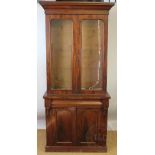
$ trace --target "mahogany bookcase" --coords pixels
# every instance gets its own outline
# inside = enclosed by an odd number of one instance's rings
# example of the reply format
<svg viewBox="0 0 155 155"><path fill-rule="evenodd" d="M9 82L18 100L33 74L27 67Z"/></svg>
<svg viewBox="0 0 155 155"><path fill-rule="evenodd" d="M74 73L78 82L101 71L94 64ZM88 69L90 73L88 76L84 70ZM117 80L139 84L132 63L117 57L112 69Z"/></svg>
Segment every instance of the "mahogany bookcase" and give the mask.
<svg viewBox="0 0 155 155"><path fill-rule="evenodd" d="M46 151L62 151L107 152L107 147L106 143L107 135L107 118L109 102L110 97L107 91L107 56L108 34L108 17L109 11L114 4L115 3L105 3L101 1L86 2L82 1L55 1L57 2L49 1L38 1L45 10L46 24L46 50L47 72L47 90L44 96L46 112Z"/></svg>

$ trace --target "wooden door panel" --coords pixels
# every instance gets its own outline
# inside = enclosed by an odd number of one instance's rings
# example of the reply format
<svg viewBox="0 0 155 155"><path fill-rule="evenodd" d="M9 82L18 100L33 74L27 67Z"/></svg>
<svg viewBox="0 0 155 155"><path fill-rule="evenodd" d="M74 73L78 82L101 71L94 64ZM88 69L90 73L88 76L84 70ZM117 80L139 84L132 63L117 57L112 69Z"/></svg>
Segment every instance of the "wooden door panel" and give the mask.
<svg viewBox="0 0 155 155"><path fill-rule="evenodd" d="M103 110L102 108L96 109L89 108L91 109L82 108L84 109L80 108L82 109L77 109L77 127L78 125L77 132L77 141L78 145L97 145L106 146L107 124L107 110Z"/></svg>
<svg viewBox="0 0 155 155"><path fill-rule="evenodd" d="M47 143L49 143L49 141L51 146L51 144L54 145L73 145L74 143L75 122L75 108L71 108L73 107L69 108L55 108L51 110L51 114L48 120L47 126L48 132L48 139Z"/></svg>
<svg viewBox="0 0 155 155"><path fill-rule="evenodd" d="M56 126L57 130L57 134L56 143L72 143L73 127L73 112L71 110L67 109L59 109L61 110L57 110L57 124Z"/></svg>
<svg viewBox="0 0 155 155"><path fill-rule="evenodd" d="M77 127L78 125L77 133L77 137L79 145L96 145L97 136L98 120L98 110L90 109L78 109L77 112Z"/></svg>

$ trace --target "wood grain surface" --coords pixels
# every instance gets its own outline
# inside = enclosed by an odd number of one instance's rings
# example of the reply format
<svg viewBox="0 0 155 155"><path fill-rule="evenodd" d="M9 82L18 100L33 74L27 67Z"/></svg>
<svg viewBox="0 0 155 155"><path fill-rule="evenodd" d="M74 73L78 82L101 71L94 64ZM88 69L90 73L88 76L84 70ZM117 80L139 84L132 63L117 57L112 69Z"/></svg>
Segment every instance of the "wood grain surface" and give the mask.
<svg viewBox="0 0 155 155"><path fill-rule="evenodd" d="M45 143L46 139L45 135L46 133L44 129L40 129L39 131L38 129L37 136L37 155L116 155L117 153L117 132L115 131L108 131L107 138L107 144L108 148L107 146L108 149L106 153L79 153L69 152L71 153L67 152L66 153L64 152L65 153L53 152L54 153L50 152L45 152Z"/></svg>
<svg viewBox="0 0 155 155"><path fill-rule="evenodd" d="M108 33L108 15L110 8L115 4L96 2L91 3L89 2L63 2L41 1L39 2L45 10L46 18L46 45L47 79L47 92L44 96L45 101L46 117L46 151L57 152L107 152L107 121L109 102L110 97L107 92L107 55Z"/></svg>

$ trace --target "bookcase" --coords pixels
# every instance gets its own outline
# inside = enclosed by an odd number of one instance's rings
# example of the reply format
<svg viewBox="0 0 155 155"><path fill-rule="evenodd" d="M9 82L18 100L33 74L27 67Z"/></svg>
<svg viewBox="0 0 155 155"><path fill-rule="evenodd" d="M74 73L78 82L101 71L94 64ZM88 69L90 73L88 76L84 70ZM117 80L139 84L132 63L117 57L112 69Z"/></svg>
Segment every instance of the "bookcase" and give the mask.
<svg viewBox="0 0 155 155"><path fill-rule="evenodd" d="M54 151L98 152L107 152L107 147L106 143L107 139L107 117L110 97L107 91L107 60L108 28L108 17L109 11L114 4L115 3L107 3L100 1L55 1L39 1L45 11L46 25L46 46L47 80L47 90L44 96L46 116L46 151L56 152Z"/></svg>

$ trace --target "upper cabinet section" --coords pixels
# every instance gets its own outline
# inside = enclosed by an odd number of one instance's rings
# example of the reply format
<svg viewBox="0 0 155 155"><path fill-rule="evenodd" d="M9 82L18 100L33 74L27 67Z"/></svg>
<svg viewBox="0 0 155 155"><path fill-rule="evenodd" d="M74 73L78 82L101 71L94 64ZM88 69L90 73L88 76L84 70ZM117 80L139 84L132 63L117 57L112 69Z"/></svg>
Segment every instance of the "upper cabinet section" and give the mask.
<svg viewBox="0 0 155 155"><path fill-rule="evenodd" d="M106 3L97 1L89 2L79 2L75 1L59 2L50 1L46 0L47 1L41 1L39 2L45 10L46 18L46 47L47 69L47 93L56 94L102 94L106 92L107 78L107 53L108 31L108 14L110 9L115 3Z"/></svg>

